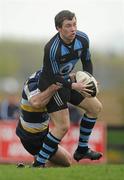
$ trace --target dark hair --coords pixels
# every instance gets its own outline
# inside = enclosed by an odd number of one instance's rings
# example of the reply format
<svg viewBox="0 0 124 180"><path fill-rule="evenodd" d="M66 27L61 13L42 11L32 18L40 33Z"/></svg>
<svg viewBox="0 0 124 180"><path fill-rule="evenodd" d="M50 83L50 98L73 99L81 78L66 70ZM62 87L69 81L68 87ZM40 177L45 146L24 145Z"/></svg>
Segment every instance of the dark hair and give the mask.
<svg viewBox="0 0 124 180"><path fill-rule="evenodd" d="M67 19L68 20L72 20L73 18L74 16L75 18L75 13L72 12L68 10L62 10L62 11L58 13L55 17L55 25L56 29L57 27L61 28L64 20Z"/></svg>

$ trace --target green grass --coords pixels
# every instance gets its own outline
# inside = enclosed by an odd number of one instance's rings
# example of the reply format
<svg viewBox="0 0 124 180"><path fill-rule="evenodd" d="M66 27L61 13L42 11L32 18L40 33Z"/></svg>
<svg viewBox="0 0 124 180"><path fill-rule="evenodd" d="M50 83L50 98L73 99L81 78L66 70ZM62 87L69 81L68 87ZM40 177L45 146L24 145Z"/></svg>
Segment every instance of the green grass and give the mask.
<svg viewBox="0 0 124 180"><path fill-rule="evenodd" d="M67 168L47 168L42 169L22 168L16 168L16 166L12 165L0 165L0 180L43 180L122 180L124 177L124 165L109 165L111 164L103 165L88 165L82 164L84 165L77 165Z"/></svg>

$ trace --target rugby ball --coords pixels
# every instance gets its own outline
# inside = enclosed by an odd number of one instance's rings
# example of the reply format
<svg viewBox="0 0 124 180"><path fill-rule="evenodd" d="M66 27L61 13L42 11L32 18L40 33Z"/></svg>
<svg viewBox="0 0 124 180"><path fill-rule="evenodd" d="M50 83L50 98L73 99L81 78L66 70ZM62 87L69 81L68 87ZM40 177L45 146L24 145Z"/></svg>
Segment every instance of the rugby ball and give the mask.
<svg viewBox="0 0 124 180"><path fill-rule="evenodd" d="M95 78L89 73L85 71L78 71L76 74L76 82L81 82L85 85L90 84L92 84L91 88L90 86L89 89L94 90L92 91L94 92L90 93L92 97L94 97L99 93L98 84Z"/></svg>

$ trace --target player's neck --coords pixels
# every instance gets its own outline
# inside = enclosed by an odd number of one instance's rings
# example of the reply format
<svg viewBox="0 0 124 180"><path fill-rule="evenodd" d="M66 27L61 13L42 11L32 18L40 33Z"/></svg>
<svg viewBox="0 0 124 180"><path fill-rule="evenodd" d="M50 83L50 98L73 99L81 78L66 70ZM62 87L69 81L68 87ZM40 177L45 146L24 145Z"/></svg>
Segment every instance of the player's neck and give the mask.
<svg viewBox="0 0 124 180"><path fill-rule="evenodd" d="M62 39L65 44L67 44L67 45L72 43L74 41L69 39L68 39L63 36L60 34L60 38Z"/></svg>

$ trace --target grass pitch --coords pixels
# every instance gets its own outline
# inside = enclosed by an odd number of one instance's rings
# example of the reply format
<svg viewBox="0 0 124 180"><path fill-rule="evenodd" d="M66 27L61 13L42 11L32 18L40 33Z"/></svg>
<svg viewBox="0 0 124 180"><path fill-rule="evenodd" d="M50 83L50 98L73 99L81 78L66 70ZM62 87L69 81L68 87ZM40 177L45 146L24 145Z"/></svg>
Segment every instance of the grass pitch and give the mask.
<svg viewBox="0 0 124 180"><path fill-rule="evenodd" d="M44 180L123 180L124 178L124 165L112 165L108 164L100 165L88 165L82 164L84 165L75 165L71 167L67 168L46 168L42 169L38 168L16 168L16 166L14 165L0 165L0 180Z"/></svg>

